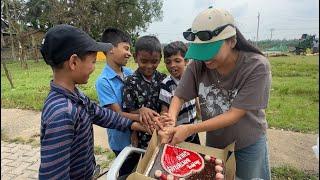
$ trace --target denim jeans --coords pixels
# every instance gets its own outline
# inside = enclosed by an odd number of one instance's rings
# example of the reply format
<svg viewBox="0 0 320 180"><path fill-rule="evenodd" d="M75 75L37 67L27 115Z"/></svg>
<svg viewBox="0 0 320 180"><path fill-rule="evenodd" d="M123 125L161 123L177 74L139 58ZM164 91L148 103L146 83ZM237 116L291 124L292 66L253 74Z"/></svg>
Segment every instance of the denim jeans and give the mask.
<svg viewBox="0 0 320 180"><path fill-rule="evenodd" d="M249 146L239 150L235 151L236 167L236 179L247 180L259 180L257 179L269 180L271 179L271 175L269 165L269 160L268 151L267 140L266 135L264 135L258 139L257 142Z"/></svg>

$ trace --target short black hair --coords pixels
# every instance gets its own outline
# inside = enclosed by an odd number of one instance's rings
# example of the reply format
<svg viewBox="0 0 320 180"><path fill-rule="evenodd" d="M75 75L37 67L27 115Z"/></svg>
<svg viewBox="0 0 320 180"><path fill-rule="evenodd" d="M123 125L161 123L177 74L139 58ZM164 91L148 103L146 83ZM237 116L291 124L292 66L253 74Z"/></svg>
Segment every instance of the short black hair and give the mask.
<svg viewBox="0 0 320 180"><path fill-rule="evenodd" d="M80 58L81 61L84 61L84 59L87 58L85 57L94 53L98 53L97 52L91 51L86 51L88 52L83 52L75 54ZM63 65L65 61L62 62L58 63L60 64L54 64L50 65L52 69L62 69L63 67Z"/></svg>
<svg viewBox="0 0 320 180"><path fill-rule="evenodd" d="M184 57L187 51L188 47L187 48L186 44L181 41L176 41L172 42L166 45L163 50L164 58L168 58L168 57L178 54L180 51L181 56Z"/></svg>
<svg viewBox="0 0 320 180"><path fill-rule="evenodd" d="M151 53L154 52L159 52L161 56L161 44L157 37L151 35L147 35L139 38L138 39L135 44L135 54L136 54L140 51L146 51Z"/></svg>
<svg viewBox="0 0 320 180"><path fill-rule="evenodd" d="M101 41L106 43L110 43L114 46L116 47L119 43L124 42L129 44L132 45L132 43L129 34L119 29L111 27L110 27L106 29L105 30L102 35Z"/></svg>

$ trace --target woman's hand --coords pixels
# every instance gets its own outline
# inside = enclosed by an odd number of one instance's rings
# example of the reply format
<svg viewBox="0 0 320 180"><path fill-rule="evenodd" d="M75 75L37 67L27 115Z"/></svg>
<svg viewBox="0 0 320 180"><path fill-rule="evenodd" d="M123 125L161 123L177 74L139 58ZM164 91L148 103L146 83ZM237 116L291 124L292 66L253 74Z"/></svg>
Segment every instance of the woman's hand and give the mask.
<svg viewBox="0 0 320 180"><path fill-rule="evenodd" d="M161 143L169 143L173 145L177 144L184 141L184 140L192 134L194 133L192 130L192 124L187 124L189 125L182 125L175 127L165 127L163 131L159 131L158 134L159 134L161 139Z"/></svg>
<svg viewBox="0 0 320 180"><path fill-rule="evenodd" d="M159 130L158 133L159 137L160 135L160 140L161 144L166 144L170 142L172 138L172 136L168 133L167 132L167 128L163 129L165 130Z"/></svg>
<svg viewBox="0 0 320 180"><path fill-rule="evenodd" d="M182 125L172 128L168 129L168 134L171 134L172 138L170 142L169 143L173 145L177 144L184 141L188 137L195 132L192 131L192 124L187 124L189 125Z"/></svg>

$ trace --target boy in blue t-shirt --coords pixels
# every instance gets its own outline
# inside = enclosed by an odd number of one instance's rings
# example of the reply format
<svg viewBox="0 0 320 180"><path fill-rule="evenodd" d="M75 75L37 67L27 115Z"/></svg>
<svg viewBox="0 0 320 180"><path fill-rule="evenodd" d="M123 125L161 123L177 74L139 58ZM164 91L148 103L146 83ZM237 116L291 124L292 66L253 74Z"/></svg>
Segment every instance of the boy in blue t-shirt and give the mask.
<svg viewBox="0 0 320 180"><path fill-rule="evenodd" d="M118 29L114 28L109 28L104 31L102 38L102 42L111 43L114 47L111 51L107 52L106 56L107 58L107 62L105 67L100 75L96 81L96 89L98 96L99 101L101 106L112 110L119 113L125 117L135 121L139 121L139 114L134 114L122 112L122 106L123 102L122 95L123 85L123 81L127 76L132 75L132 70L128 68L124 67L127 63L131 55L130 49L131 41L129 35ZM109 145L113 152L117 155L127 146L131 145L131 132L128 130L123 132L115 129L107 129ZM136 157L130 156L124 164L120 170L119 175L121 176L130 173L135 165L131 159Z"/></svg>

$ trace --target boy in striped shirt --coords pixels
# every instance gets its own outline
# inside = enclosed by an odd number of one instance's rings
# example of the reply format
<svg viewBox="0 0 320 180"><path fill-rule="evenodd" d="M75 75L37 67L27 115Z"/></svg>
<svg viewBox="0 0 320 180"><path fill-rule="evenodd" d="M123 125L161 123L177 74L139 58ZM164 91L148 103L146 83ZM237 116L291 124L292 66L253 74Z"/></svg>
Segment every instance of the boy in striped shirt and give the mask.
<svg viewBox="0 0 320 180"><path fill-rule="evenodd" d="M161 103L161 114L167 113L170 105L171 100L174 94L174 92L188 63L188 61L184 59L185 54L187 50L187 46L183 42L179 41L175 41L165 46L163 50L164 56L164 62L168 71L171 74L165 78L161 84L161 88L159 96L159 100ZM193 99L184 103L182 107L177 120L176 125L195 123L197 112L196 99ZM195 143L200 145L200 142L198 134L193 134L186 139L187 142Z"/></svg>
<svg viewBox="0 0 320 180"><path fill-rule="evenodd" d="M97 51L109 51L113 46L108 43L98 43L81 30L72 26L63 24L53 27L46 33L41 46L41 53L46 63L51 66L53 73L53 79L50 84L51 89L45 101L41 117L41 133L40 137L41 147L41 159L39 171L39 179L92 179L96 164L94 156L93 131L93 124L108 128L114 128L123 131L130 129L139 130L137 123L121 116L117 113L99 106L78 90L76 84L87 84L89 76L94 70L95 66Z"/></svg>

